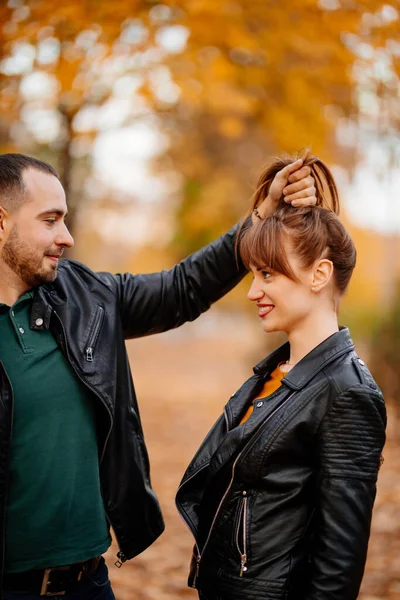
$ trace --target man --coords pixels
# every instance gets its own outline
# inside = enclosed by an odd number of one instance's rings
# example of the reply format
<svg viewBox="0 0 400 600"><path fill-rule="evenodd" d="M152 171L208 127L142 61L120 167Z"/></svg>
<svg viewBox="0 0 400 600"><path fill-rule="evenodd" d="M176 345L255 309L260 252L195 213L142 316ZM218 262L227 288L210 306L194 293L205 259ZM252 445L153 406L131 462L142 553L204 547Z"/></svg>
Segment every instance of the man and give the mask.
<svg viewBox="0 0 400 600"><path fill-rule="evenodd" d="M56 172L50 165L23 155L0 155L0 532L1 598L13 600L23 591L25 600L67 594L70 599L87 598L108 600L114 598L102 555L110 545L110 524L114 530L119 549L118 556L120 564L146 549L163 532L163 522L157 499L151 488L148 461L124 340L168 330L194 319L238 283L245 273L243 266L237 266L235 248L237 227L170 270L147 275L96 273L74 261L60 260L64 249L74 245L65 223L67 208L65 195ZM288 202L315 204L315 192L308 168L301 168L300 160L278 174L271 188L271 197L259 207L254 219L263 217L281 196L289 176L293 182L286 189Z"/></svg>

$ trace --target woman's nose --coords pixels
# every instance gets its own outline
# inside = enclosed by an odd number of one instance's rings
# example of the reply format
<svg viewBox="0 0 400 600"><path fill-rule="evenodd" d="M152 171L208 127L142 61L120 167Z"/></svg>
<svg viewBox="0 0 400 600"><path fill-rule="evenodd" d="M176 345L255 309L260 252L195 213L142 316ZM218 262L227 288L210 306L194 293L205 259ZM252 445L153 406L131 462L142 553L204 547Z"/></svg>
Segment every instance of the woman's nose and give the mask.
<svg viewBox="0 0 400 600"><path fill-rule="evenodd" d="M264 292L261 287L259 282L258 282L256 278L253 281L248 293L248 299L252 301L256 301L262 298L264 294Z"/></svg>

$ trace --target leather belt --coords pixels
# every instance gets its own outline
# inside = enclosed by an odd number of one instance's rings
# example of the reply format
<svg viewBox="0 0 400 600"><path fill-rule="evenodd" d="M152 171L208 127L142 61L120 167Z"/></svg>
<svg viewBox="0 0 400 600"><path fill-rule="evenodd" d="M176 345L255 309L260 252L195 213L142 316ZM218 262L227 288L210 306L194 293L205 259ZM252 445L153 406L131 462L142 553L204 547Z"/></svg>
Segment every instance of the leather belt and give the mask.
<svg viewBox="0 0 400 600"><path fill-rule="evenodd" d="M61 596L71 591L77 584L85 579L90 575L97 571L100 563L103 559L99 556L83 562L70 565L49 568L18 573L9 573L4 575L3 586L5 590L10 591L26 592L43 596Z"/></svg>

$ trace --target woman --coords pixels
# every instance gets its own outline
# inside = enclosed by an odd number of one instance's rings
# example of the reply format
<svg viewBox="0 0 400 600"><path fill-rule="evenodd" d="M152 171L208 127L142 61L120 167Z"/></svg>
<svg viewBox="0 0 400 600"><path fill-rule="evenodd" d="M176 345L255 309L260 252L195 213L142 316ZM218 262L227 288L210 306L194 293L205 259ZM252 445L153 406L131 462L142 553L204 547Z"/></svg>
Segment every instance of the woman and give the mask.
<svg viewBox="0 0 400 600"><path fill-rule="evenodd" d="M275 212L263 220L255 213L255 224L241 234L239 250L242 258L255 276L247 297L255 303L264 332L285 331L289 340L257 365L253 374L230 399L222 415L208 434L185 473L177 494L177 507L195 537L195 545L189 581L203 600L353 600L357 597L364 569L381 452L384 444L386 418L383 397L363 361L357 356L348 329L339 327L337 317L338 306L350 280L356 261L356 250L349 235L335 213L339 208L335 184L327 168L316 157L307 156L303 164L311 166L317 189L318 207L295 208L282 201ZM277 160L261 177L254 202L255 210L267 195L274 176L289 160Z"/></svg>

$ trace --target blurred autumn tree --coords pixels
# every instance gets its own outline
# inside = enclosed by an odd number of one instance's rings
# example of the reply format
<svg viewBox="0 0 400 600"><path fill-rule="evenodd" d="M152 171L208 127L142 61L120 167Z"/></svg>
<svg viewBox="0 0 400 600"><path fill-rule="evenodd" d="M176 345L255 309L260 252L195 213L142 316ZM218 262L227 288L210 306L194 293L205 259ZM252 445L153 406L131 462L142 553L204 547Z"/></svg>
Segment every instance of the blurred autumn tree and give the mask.
<svg viewBox="0 0 400 600"><path fill-rule="evenodd" d="M394 405L398 416L400 413L400 373L399 369L400 359L400 282L397 280L396 293L391 304L390 310L384 313L376 316L371 338L371 346L372 350L371 365L374 375L378 383L381 387L388 402L394 401Z"/></svg>
<svg viewBox="0 0 400 600"><path fill-rule="evenodd" d="M29 143L33 140L47 146L56 160L69 201L70 209L70 224L72 229L78 200L82 197L85 180L89 173L86 159L90 156L92 142L99 128L91 123L90 115L83 126L79 122L89 111L107 103L112 91L113 83L129 64L126 53L132 50L129 43L122 43L129 24L128 17L140 8L140 2L73 1L55 6L47 0L8 1L8 6L13 9L11 18L3 24L2 30L9 59L3 61L3 72L8 76L1 89L1 105L4 113L8 115L17 126L14 135L18 148L29 147ZM128 62L121 67L118 62L124 59ZM141 45L135 44L134 49L139 50ZM113 45L120 38L121 45ZM114 61L109 63L111 53ZM78 172L79 162L83 165Z"/></svg>
<svg viewBox="0 0 400 600"><path fill-rule="evenodd" d="M149 0L78 0L56 5L48 0L10 0L2 10L1 50L3 54L0 105L18 150L25 150L40 142L44 154L56 155L73 214L89 176L92 144L97 132L146 119L165 134L169 146L156 163L155 167L180 174L181 196L175 207L177 218L176 254L181 255L207 241L240 215L257 173L271 152L292 151L306 145L329 161L341 159L352 165L354 159L340 152L335 131L343 123L355 122L367 114L370 98L379 99L384 109L374 113L385 117L385 128L398 127L397 89L399 72L398 29L398 0L388 0L384 5L378 0L253 0L166 0L161 3Z"/></svg>
<svg viewBox="0 0 400 600"><path fill-rule="evenodd" d="M180 225L177 229L177 241L182 248L180 254L197 247L222 231L225 225L221 215L226 215L228 223L243 210L243 199L248 196L268 156L277 151L293 152L304 146L309 146L328 161L346 162L348 167L355 163L354 145L347 154L338 145L336 135L338 127L363 119L368 107L364 106L372 95L386 104L387 127L399 126L399 103L394 103L398 91L399 61L398 45L393 57L389 51L398 36L399 16L394 3L369 2L327 1L248 2L244 0L216 3L210 0L181 3L184 13L176 20L191 32L184 52L171 57L169 64L181 95L170 114L170 157L176 170L184 175L184 199L178 210ZM381 60L387 67L384 77L378 72Z"/></svg>
<svg viewBox="0 0 400 600"><path fill-rule="evenodd" d="M10 132L9 127L9 110L4 110L5 106L4 105L3 98L1 98L0 111L0 149L5 149L9 140L9 136ZM11 17L11 10L9 6L4 3L0 5L0 23L4 24L8 22ZM0 61L2 60L6 52L6 41L4 27L0 27ZM8 87L9 83L6 76L0 68L0 89L2 90Z"/></svg>

